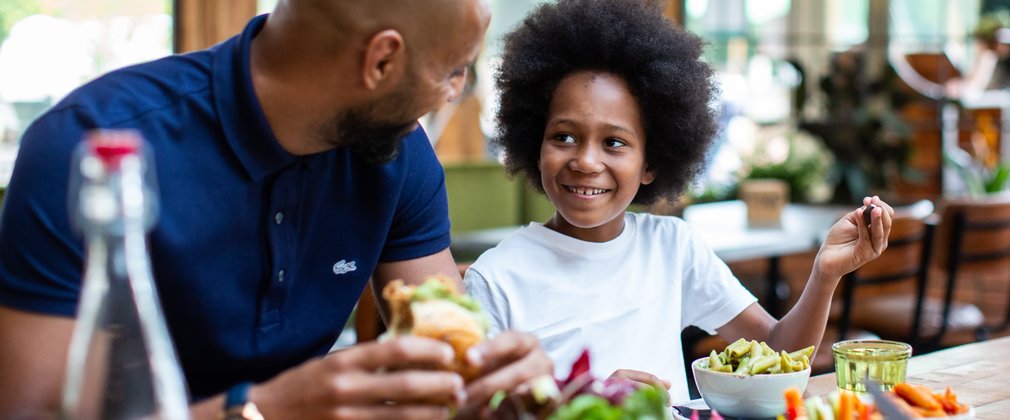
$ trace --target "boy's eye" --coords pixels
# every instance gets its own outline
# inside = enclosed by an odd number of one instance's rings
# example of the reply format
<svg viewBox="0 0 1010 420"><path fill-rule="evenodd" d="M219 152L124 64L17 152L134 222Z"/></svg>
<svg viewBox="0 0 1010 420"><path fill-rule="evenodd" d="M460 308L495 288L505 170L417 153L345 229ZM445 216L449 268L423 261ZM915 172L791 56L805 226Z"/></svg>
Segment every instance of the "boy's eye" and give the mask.
<svg viewBox="0 0 1010 420"><path fill-rule="evenodd" d="M574 143L575 141L575 137L569 134L558 134L554 136L554 139L564 143Z"/></svg>
<svg viewBox="0 0 1010 420"><path fill-rule="evenodd" d="M614 138L610 138L610 139L605 140L605 145L608 147L622 147L626 145L627 144L623 141L619 139Z"/></svg>

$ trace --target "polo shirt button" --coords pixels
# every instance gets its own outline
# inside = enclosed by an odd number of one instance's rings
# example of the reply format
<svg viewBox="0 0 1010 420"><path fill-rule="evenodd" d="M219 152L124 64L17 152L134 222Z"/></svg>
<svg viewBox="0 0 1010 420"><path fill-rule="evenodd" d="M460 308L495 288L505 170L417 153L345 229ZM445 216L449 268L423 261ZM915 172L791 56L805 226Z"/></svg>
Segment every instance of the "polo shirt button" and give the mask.
<svg viewBox="0 0 1010 420"><path fill-rule="evenodd" d="M285 271L280 269L277 275L277 281L280 283L284 283Z"/></svg>
<svg viewBox="0 0 1010 420"><path fill-rule="evenodd" d="M277 212L274 217L275 224L279 224L278 225L282 223L284 218L284 214L281 212Z"/></svg>

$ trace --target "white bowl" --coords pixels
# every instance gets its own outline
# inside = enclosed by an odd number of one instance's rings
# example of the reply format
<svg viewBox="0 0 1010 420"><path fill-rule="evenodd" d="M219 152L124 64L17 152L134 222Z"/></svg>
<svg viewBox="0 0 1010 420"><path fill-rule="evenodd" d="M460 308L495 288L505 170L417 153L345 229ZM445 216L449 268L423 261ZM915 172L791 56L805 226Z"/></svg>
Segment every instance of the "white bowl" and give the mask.
<svg viewBox="0 0 1010 420"><path fill-rule="evenodd" d="M708 406L722 414L737 417L775 417L785 412L784 390L795 386L801 393L805 390L810 374L810 368L798 372L774 374L744 375L712 371L705 368L708 364L708 356L694 361L691 365L698 390Z"/></svg>

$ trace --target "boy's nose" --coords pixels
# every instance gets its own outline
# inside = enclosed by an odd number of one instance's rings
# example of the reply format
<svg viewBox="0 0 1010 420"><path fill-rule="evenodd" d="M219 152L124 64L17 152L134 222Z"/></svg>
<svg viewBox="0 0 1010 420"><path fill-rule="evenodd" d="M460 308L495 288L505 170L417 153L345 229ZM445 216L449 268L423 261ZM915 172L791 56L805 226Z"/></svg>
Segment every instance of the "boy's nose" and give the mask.
<svg viewBox="0 0 1010 420"><path fill-rule="evenodd" d="M603 166L600 154L601 152L598 147L595 147L590 144L584 143L577 149L575 157L570 162L570 169L580 172L591 173L601 172Z"/></svg>

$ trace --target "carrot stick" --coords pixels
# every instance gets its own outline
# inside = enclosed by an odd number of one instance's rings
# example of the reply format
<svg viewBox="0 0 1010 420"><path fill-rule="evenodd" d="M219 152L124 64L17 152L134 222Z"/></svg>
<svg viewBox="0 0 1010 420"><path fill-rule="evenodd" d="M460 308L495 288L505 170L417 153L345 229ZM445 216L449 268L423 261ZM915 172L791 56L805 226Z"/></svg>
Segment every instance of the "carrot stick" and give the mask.
<svg viewBox="0 0 1010 420"><path fill-rule="evenodd" d="M808 419L805 403L798 389L793 386L785 391L784 395L786 402L786 420L804 420Z"/></svg>
<svg viewBox="0 0 1010 420"><path fill-rule="evenodd" d="M946 417L947 413L941 408L931 409L922 408L924 407L913 406L913 410L919 415L923 417Z"/></svg>
<svg viewBox="0 0 1010 420"><path fill-rule="evenodd" d="M853 420L852 403L851 399L855 398L845 391L842 391L839 400L839 407L838 416L835 420Z"/></svg>
<svg viewBox="0 0 1010 420"><path fill-rule="evenodd" d="M859 410L858 408L859 413L858 420L869 420L870 416L870 405L862 403L860 400L859 406Z"/></svg>
<svg viewBox="0 0 1010 420"><path fill-rule="evenodd" d="M957 408L957 404L956 399L952 400L950 399L949 388L948 386L948 393L944 394L936 393L931 394L935 400L939 403L944 411L949 414L956 412Z"/></svg>
<svg viewBox="0 0 1010 420"><path fill-rule="evenodd" d="M958 402L956 393L951 390L949 386L948 386L944 395L946 401L952 406L952 410L947 410L946 406L944 407L948 414L961 414L966 413L968 409L967 405Z"/></svg>
<svg viewBox="0 0 1010 420"><path fill-rule="evenodd" d="M925 393L921 390L913 386L906 383L899 383L892 389L895 393L910 403L914 407L920 407L929 410L942 410L940 403L935 400L930 393Z"/></svg>

